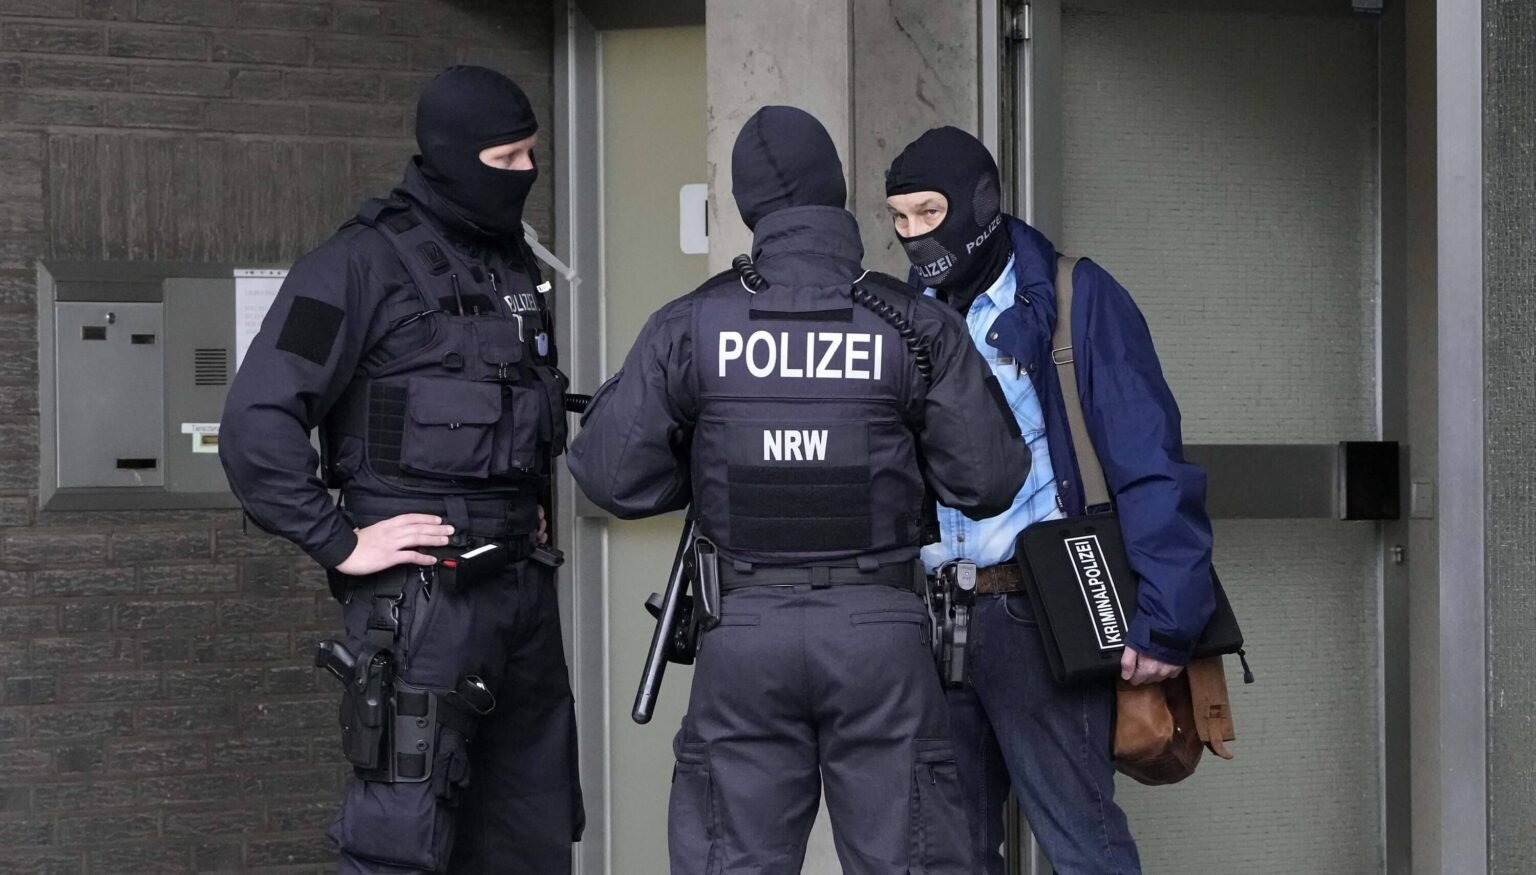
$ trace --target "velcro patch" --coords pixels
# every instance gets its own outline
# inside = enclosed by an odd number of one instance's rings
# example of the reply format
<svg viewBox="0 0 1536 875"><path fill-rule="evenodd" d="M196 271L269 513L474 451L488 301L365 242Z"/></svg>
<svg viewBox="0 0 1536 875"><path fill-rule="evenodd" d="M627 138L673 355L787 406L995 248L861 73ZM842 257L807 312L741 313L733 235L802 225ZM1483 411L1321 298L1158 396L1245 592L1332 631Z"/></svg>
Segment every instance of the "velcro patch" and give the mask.
<svg viewBox="0 0 1536 875"><path fill-rule="evenodd" d="M343 310L329 303L305 296L295 296L276 344L277 349L295 354L318 365L324 365L328 359L340 329L344 314Z"/></svg>
<svg viewBox="0 0 1536 875"><path fill-rule="evenodd" d="M448 259L441 249L435 242L427 241L418 245L417 252L432 275L439 275L447 271L450 266Z"/></svg>
<svg viewBox="0 0 1536 875"><path fill-rule="evenodd" d="M749 311L749 319L754 320L844 322L852 322L853 316L852 308L811 310L799 311L765 310L753 309Z"/></svg>
<svg viewBox="0 0 1536 875"><path fill-rule="evenodd" d="M383 221L385 225L397 234L405 233L418 225L419 221L408 212L400 211L388 215Z"/></svg>

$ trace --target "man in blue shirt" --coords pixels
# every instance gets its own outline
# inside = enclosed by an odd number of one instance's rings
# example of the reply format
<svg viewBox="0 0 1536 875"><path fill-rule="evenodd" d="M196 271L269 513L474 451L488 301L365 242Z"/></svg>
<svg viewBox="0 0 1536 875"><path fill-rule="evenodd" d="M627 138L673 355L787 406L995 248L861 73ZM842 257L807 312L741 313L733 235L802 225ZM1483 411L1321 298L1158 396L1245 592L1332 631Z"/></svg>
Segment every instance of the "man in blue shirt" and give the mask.
<svg viewBox="0 0 1536 875"><path fill-rule="evenodd" d="M1002 874L1003 808L1010 785L1057 875L1123 875L1142 871L1125 815L1115 802L1111 741L1114 688L1110 683L1059 686L1048 668L1044 642L1013 559L1016 536L1034 522L1086 513L1051 344L1058 314L1054 285L1058 254L1048 239L1023 222L1000 212L999 170L982 143L963 131L947 126L927 132L901 152L886 175L888 203L897 235L914 266L911 281L964 313L973 341L992 368L1033 454L1030 475L1007 513L979 522L940 507L940 541L924 548L923 558L930 571L949 559L970 559L980 569L965 688L950 691L952 728L976 846L989 875ZM1145 321L1127 292L1103 269L1084 258L1073 271L1072 353L1087 429L1104 470L1132 566L1142 581L1122 663L1122 679L1135 685L1160 681L1180 673L1214 606L1210 569L1211 527L1204 509L1205 474L1183 458L1179 411L1162 374Z"/></svg>

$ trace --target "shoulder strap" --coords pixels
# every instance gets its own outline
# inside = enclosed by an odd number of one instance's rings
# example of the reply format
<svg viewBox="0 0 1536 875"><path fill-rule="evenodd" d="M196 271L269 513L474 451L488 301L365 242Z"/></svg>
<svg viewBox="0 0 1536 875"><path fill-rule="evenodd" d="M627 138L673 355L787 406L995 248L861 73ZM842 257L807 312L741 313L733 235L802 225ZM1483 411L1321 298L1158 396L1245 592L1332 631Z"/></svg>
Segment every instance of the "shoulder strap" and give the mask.
<svg viewBox="0 0 1536 875"><path fill-rule="evenodd" d="M462 271L467 278L469 270L454 264L453 250L428 223L416 217L406 205L397 201L374 200L366 202L356 218L380 233L391 245L410 276L427 310L440 306L440 301L455 294L456 274Z"/></svg>
<svg viewBox="0 0 1536 875"><path fill-rule="evenodd" d="M1058 260L1058 269L1055 286L1058 307L1056 328L1052 340L1052 361L1056 365L1075 454L1077 459L1086 507L1092 508L1111 504L1103 471L1087 429L1075 372L1072 335L1073 272L1080 259L1061 255Z"/></svg>

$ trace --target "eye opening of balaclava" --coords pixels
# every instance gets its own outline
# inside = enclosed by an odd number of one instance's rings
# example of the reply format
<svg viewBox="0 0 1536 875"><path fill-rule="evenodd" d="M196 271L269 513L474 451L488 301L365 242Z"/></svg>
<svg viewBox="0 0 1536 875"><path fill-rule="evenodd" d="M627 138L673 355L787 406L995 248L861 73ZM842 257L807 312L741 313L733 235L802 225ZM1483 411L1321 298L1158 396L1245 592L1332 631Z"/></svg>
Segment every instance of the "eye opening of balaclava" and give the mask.
<svg viewBox="0 0 1536 875"><path fill-rule="evenodd" d="M811 114L795 107L769 105L761 108L744 123L732 149L732 190L740 215L749 229L754 229L761 218L777 210L801 206L828 206L846 209L847 194L842 165L834 143L823 125Z"/></svg>
<svg viewBox="0 0 1536 875"><path fill-rule="evenodd" d="M494 70L476 66L456 66L443 71L426 86L418 102L416 128L422 174L434 191L457 216L488 235L521 235L524 204L538 175L537 167L525 171L493 168L480 160L480 153L487 148L523 140L537 132L538 125L527 96L511 79Z"/></svg>
<svg viewBox="0 0 1536 875"><path fill-rule="evenodd" d="M964 313L973 299L992 285L1006 265L1010 250L1002 221L999 173L995 162L980 140L957 128L949 126L931 129L901 151L885 175L887 196L934 190L948 199L947 213L939 225L924 234L898 239L924 284L944 292Z"/></svg>

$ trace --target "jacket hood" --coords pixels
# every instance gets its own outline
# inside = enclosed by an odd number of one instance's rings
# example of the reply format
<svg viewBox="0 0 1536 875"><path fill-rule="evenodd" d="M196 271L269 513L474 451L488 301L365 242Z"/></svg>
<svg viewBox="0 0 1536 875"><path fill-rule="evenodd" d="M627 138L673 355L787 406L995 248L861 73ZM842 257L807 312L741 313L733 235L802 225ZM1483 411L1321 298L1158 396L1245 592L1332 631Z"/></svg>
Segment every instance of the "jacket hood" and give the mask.
<svg viewBox="0 0 1536 875"><path fill-rule="evenodd" d="M747 120L737 138L732 151L732 189L739 213L749 229L754 229L763 218L779 210L805 206L846 207L847 195L842 165L830 135L818 120L803 110L786 106L765 106Z"/></svg>
<svg viewBox="0 0 1536 875"><path fill-rule="evenodd" d="M863 247L856 220L847 210L838 207L806 206L778 210L764 217L755 227L752 254L757 267L771 283L786 285L828 285L855 280L862 272Z"/></svg>

